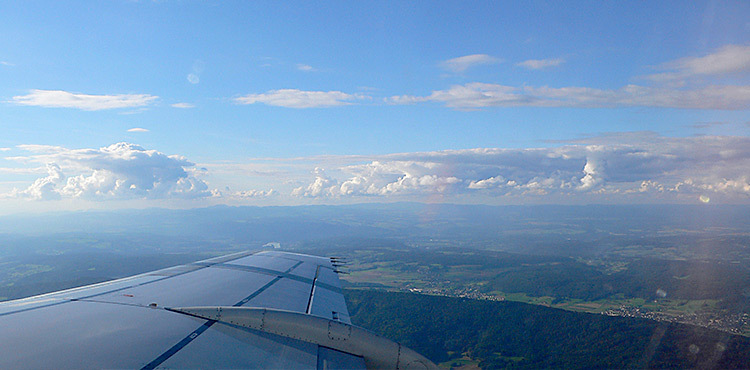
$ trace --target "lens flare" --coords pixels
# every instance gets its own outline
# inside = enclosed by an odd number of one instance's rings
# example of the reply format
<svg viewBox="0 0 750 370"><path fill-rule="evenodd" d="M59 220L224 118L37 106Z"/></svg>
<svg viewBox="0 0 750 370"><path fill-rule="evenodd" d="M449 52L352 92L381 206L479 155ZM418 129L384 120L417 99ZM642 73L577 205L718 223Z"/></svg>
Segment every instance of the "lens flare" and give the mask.
<svg viewBox="0 0 750 370"><path fill-rule="evenodd" d="M193 73L191 73L187 76L187 80L192 84L198 84L200 80L199 76Z"/></svg>

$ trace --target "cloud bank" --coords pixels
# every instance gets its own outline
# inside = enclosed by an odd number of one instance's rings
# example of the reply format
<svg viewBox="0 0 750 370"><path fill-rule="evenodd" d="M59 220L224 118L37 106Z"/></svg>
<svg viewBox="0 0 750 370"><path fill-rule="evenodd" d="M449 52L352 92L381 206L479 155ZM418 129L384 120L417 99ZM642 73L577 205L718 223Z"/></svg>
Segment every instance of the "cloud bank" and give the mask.
<svg viewBox="0 0 750 370"><path fill-rule="evenodd" d="M652 133L636 133L592 138L580 143L551 148L506 149L490 148L395 154L369 158L355 157L359 163L340 166L324 171L325 161L321 161L312 173L312 179L305 185L293 188L291 196L316 198L379 197L429 195L440 195L447 199L458 196L470 196L558 201L562 199L573 200L600 201L614 197L621 200L637 201L660 200L674 201L698 199L699 195L718 195L727 199L750 200L750 137L715 137L665 138Z"/></svg>
<svg viewBox="0 0 750 370"><path fill-rule="evenodd" d="M54 146L32 145L20 145L20 149L33 153L32 155L6 158L23 163L46 164L47 176L36 179L30 186L23 190L15 189L9 194L5 194L5 198L24 198L38 200L52 200L66 198L76 198L92 200L157 199L177 198L186 199L205 197L213 195L204 181L196 177L193 173L194 164L181 156L169 155L153 150L148 150L136 145L122 142L98 149L70 149Z"/></svg>
<svg viewBox="0 0 750 370"><path fill-rule="evenodd" d="M11 102L18 105L47 107L62 108L74 108L89 111L123 108L129 108L146 106L154 102L159 97L146 94L95 95L75 93L59 90L31 90L28 95L14 96Z"/></svg>
<svg viewBox="0 0 750 370"><path fill-rule="evenodd" d="M308 202L408 201L437 200L450 202L515 203L602 203L701 202L705 199L727 203L749 203L750 197L750 138L735 136L709 136L671 138L648 132L611 134L561 143L551 147L510 149L486 148L391 154L374 156L329 156L288 159L262 158L253 163L202 165L198 168L184 157L166 154L127 143L120 143L97 149L73 149L42 145L23 145L16 148L31 154L4 158L29 167L8 169L8 173L37 177L24 186L0 197L39 200L72 199L103 200L211 198L213 203L264 202L268 204L298 204ZM211 190L203 179L209 172L213 181L226 188L222 191ZM230 189L226 183L233 183L240 191Z"/></svg>

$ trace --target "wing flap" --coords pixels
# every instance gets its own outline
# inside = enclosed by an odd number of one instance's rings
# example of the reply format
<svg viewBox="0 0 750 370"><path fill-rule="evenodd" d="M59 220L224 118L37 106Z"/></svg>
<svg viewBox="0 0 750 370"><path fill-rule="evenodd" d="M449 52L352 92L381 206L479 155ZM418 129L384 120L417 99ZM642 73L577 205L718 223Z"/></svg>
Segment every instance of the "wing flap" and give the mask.
<svg viewBox="0 0 750 370"><path fill-rule="evenodd" d="M195 317L278 336L302 341L363 358L368 368L386 369L433 368L435 365L424 357L409 349L361 328L335 320L296 312L261 308L237 307L186 307L170 309L170 310Z"/></svg>

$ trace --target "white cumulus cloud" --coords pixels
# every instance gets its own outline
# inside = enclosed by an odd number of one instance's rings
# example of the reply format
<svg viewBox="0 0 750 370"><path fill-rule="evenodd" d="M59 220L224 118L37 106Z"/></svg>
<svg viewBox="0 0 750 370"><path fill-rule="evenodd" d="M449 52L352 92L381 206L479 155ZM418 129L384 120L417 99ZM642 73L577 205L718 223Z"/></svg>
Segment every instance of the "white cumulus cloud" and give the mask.
<svg viewBox="0 0 750 370"><path fill-rule="evenodd" d="M499 175L479 180L470 180L468 187L470 189L489 189L502 187L507 185L509 181L508 181L503 176Z"/></svg>
<svg viewBox="0 0 750 370"><path fill-rule="evenodd" d="M19 105L64 108L73 108L90 111L110 109L141 107L146 106L154 102L159 97L146 94L93 95L87 94L75 93L59 90L32 90L26 95L14 96L11 102Z"/></svg>
<svg viewBox="0 0 750 370"><path fill-rule="evenodd" d="M169 155L128 143L119 143L97 149L70 149L59 147L35 145L23 145L18 148L35 153L24 157L12 157L18 161L28 163L46 163L48 176L36 179L27 189L13 191L9 196L42 200L66 198L78 198L95 200L122 199L198 198L211 196L211 192L205 182L194 175L194 164L181 156Z"/></svg>
<svg viewBox="0 0 750 370"><path fill-rule="evenodd" d="M315 176L315 180L306 187L301 187L295 188L292 192L292 196L318 197L323 196L330 196L335 195L336 182L326 175L325 170L321 168L315 168L314 172Z"/></svg>
<svg viewBox="0 0 750 370"><path fill-rule="evenodd" d="M56 189L58 184L65 180L65 176L58 165L54 164L48 164L47 166L48 176L36 179L29 187L22 191L14 190L11 195L19 197L41 200L56 200L61 198L60 194Z"/></svg>
<svg viewBox="0 0 750 370"><path fill-rule="evenodd" d="M251 190L239 191L231 193L230 197L245 199L260 198L264 198L273 196L278 195L277 191L273 189L263 191L265 190Z"/></svg>
<svg viewBox="0 0 750 370"><path fill-rule="evenodd" d="M501 62L501 60L497 58L484 54L473 54L442 61L441 66L446 69L458 73L463 72L468 69L480 65L493 64Z"/></svg>
<svg viewBox="0 0 750 370"><path fill-rule="evenodd" d="M240 104L248 104L261 103L269 105L291 108L310 108L329 107L345 105L350 105L354 101L358 99L364 99L365 97L358 95L349 94L338 91L306 91L295 89L281 89L279 90L272 90L265 93L257 94L251 94L236 98L234 101Z"/></svg>

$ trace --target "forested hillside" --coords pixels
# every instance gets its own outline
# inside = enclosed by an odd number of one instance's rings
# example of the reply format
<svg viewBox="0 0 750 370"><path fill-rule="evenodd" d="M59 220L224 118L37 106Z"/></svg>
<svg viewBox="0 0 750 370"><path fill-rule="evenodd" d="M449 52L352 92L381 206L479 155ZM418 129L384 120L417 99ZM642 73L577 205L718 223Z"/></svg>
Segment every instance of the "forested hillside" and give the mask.
<svg viewBox="0 0 750 370"><path fill-rule="evenodd" d="M572 312L516 302L499 302L369 290L348 290L344 290L353 323L402 343L426 356L437 363L445 362L466 354L478 361L482 368L520 367L525 368L631 368L657 367L684 368L740 368L748 366L750 358L750 338L683 324L673 324L642 319Z"/></svg>

